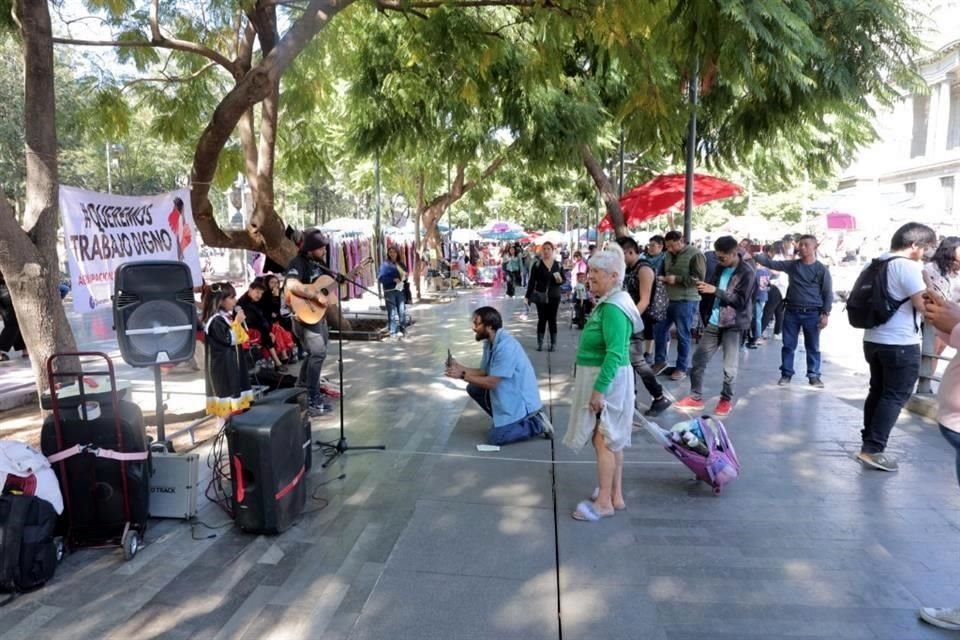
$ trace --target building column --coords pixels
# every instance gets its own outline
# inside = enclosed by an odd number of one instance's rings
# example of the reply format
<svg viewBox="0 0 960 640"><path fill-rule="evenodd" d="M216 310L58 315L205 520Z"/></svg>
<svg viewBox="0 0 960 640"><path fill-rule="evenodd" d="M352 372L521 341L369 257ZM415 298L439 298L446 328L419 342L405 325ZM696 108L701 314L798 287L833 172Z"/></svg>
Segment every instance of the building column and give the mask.
<svg viewBox="0 0 960 640"><path fill-rule="evenodd" d="M928 130L927 153L927 158L937 158L945 156L949 123L950 101L950 83L946 79L931 88L930 121Z"/></svg>

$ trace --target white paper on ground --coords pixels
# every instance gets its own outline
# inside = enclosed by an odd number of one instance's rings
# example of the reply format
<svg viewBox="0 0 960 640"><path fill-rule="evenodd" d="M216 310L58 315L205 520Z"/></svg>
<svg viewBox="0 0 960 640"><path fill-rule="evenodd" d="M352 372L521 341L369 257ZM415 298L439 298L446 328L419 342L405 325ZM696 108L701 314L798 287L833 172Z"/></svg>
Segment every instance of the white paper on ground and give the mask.
<svg viewBox="0 0 960 640"><path fill-rule="evenodd" d="M476 447L479 452L495 452L500 451L500 446L484 444L477 444Z"/></svg>

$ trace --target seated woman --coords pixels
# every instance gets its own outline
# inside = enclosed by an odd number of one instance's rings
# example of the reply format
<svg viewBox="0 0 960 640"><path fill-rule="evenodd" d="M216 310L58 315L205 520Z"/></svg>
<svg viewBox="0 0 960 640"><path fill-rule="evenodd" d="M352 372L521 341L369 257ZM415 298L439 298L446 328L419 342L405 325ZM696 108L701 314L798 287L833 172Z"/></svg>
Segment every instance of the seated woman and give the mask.
<svg viewBox="0 0 960 640"><path fill-rule="evenodd" d="M277 275L268 274L263 277L266 288L260 301L260 308L262 313L271 323L271 333L278 356L286 364L297 360L297 347L296 340L292 332L292 322L289 315L284 316L282 310L280 281Z"/></svg>
<svg viewBox="0 0 960 640"><path fill-rule="evenodd" d="M253 330L258 333L261 347L268 352L276 370L282 370L284 366L278 355L272 335L272 324L263 313L260 304L264 294L266 286L262 279L257 278L250 285L246 293L238 300L237 305L245 312L247 327L253 338Z"/></svg>

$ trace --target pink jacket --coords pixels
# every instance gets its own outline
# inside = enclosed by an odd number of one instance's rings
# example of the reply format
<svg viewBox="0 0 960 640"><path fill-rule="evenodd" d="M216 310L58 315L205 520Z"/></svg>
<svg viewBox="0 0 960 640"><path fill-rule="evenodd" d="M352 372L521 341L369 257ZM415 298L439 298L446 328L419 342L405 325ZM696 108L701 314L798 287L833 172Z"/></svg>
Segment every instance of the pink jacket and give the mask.
<svg viewBox="0 0 960 640"><path fill-rule="evenodd" d="M960 432L960 352L949 363L944 373L940 384L938 398L939 402L938 421L945 427L954 431ZM941 339L954 348L960 349L960 324L957 324L949 335L938 331Z"/></svg>

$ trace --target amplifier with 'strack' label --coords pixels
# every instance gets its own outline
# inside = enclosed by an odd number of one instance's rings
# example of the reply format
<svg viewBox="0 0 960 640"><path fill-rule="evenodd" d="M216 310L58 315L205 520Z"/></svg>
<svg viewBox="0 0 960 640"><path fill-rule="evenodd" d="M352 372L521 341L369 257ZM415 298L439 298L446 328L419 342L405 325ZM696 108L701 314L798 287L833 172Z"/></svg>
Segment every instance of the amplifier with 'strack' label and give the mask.
<svg viewBox="0 0 960 640"><path fill-rule="evenodd" d="M178 454L155 450L151 452L151 467L149 513L151 517L189 519L196 515L197 509L199 462L199 455L195 453Z"/></svg>

